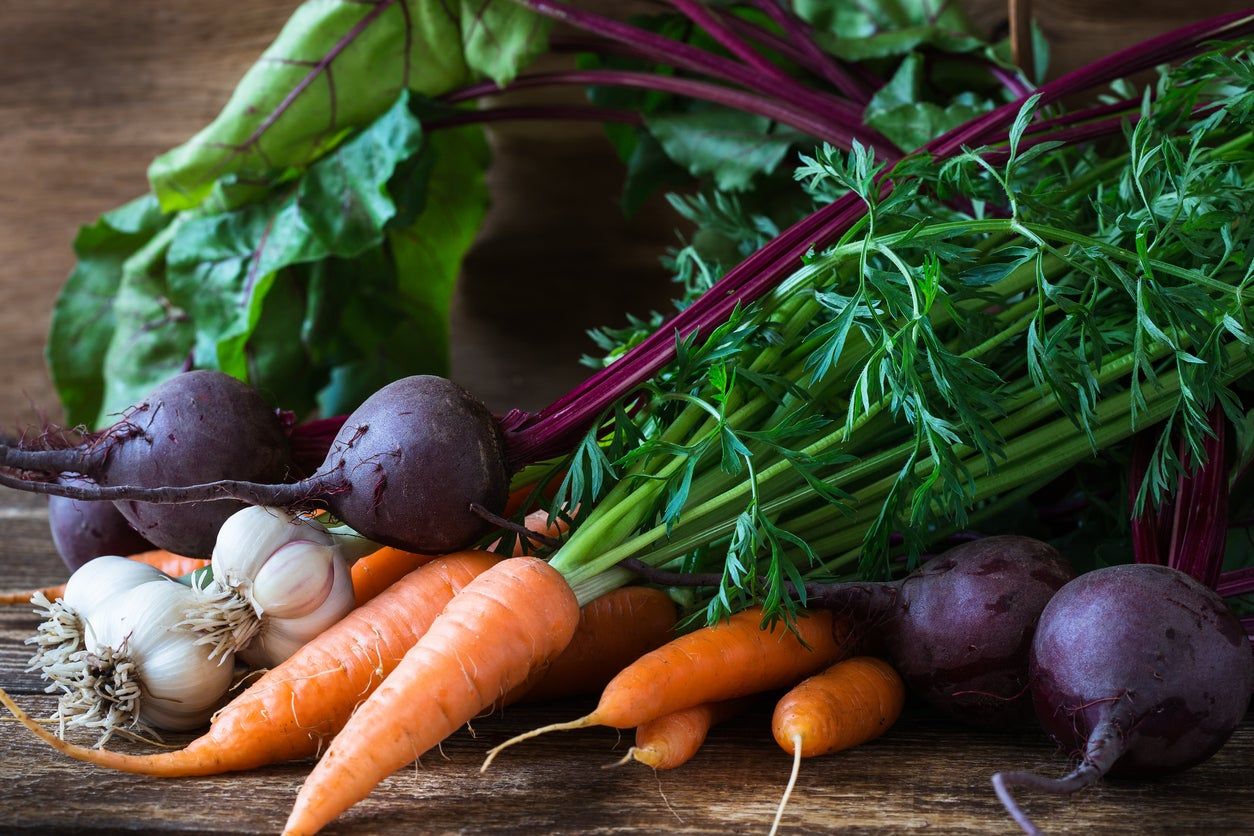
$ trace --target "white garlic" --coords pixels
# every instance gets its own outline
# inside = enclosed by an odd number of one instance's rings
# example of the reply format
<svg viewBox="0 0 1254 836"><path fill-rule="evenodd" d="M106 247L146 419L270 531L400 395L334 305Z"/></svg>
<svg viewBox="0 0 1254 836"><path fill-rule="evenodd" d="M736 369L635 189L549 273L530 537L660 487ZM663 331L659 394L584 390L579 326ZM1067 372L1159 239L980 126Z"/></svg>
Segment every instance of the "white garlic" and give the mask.
<svg viewBox="0 0 1254 836"><path fill-rule="evenodd" d="M48 688L49 693L57 690L56 673L71 655L84 647L85 623L94 613L117 597L142 584L168 578L162 572L144 563L117 556L101 556L87 562L71 575L62 598L52 603L40 592L32 599L42 620L35 636L28 638L25 643L35 645L36 649L27 669L40 672L46 680L52 681Z"/></svg>
<svg viewBox="0 0 1254 836"><path fill-rule="evenodd" d="M233 675L233 655L210 658L210 649L199 642L199 636L177 627L197 601L194 591L168 578L142 584L103 603L86 622L86 644L60 672L57 681L64 689L56 716L64 725L100 729L102 745L115 731L159 729L186 731L205 725L228 691Z"/></svg>
<svg viewBox="0 0 1254 836"><path fill-rule="evenodd" d="M195 613L184 622L184 626L203 635L202 641L215 644L215 652L236 651L251 664L275 666L348 613L355 604L347 563L335 537L316 521L293 516L275 508L250 507L233 514L221 527L212 557L213 580L199 591L201 603Z"/></svg>

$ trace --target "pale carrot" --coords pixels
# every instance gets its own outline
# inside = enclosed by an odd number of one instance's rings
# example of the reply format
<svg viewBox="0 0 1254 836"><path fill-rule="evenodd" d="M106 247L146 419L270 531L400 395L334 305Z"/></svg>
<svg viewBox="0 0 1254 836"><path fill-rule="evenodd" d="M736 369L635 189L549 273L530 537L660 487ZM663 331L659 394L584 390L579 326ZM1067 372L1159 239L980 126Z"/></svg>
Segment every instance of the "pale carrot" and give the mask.
<svg viewBox="0 0 1254 836"><path fill-rule="evenodd" d="M516 737L491 750L482 766L485 770L500 751L516 743L547 732L603 725L619 728L633 728L662 716L705 703L727 700L793 684L800 679L826 667L846 654L852 642L852 621L825 611L811 612L797 620L792 631L779 621L769 630L761 629L762 610L755 608L738 613L726 621L685 635L642 657L615 677L606 687L594 712L576 720L543 727Z"/></svg>
<svg viewBox="0 0 1254 836"><path fill-rule="evenodd" d="M549 512L545 510L538 510L527 515L524 519L524 525L528 530L544 536L555 539L562 537L569 529L569 523L560 517L555 517L551 524L549 520ZM535 543L522 536L517 536L512 549L512 557L536 554ZM488 548L495 551L500 541L493 542Z"/></svg>
<svg viewBox="0 0 1254 836"><path fill-rule="evenodd" d="M203 775L247 769L274 762L311 756L319 750L324 739L340 731L355 709L381 683L432 624L448 602L474 579L497 563L495 555L472 551L441 557L399 581L365 606L357 609L259 680L217 713L209 731L182 750L149 755L131 755L82 747L61 740L29 718L1 691L0 700L34 733L70 757L118 770L164 777Z"/></svg>
<svg viewBox="0 0 1254 836"><path fill-rule="evenodd" d="M793 756L793 768L771 831L772 835L777 830L787 803L797 779L801 759L840 751L870 741L885 732L899 717L905 701L905 687L900 677L888 663L871 657L858 657L839 662L820 674L807 679L788 692L778 703L772 719L772 729L776 742Z"/></svg>
<svg viewBox="0 0 1254 836"><path fill-rule="evenodd" d="M677 612L676 606L664 591L646 587L622 587L588 603L582 608L579 625L572 640L558 658L532 682L526 683L507 696L503 702L551 700L596 693L624 668L642 656L673 638Z"/></svg>
<svg viewBox="0 0 1254 836"><path fill-rule="evenodd" d="M742 712L752 700L745 698L714 703L707 703L659 717L640 726L636 729L635 744L620 763L634 760L659 770L667 770L679 767L696 755L712 727Z"/></svg>
<svg viewBox="0 0 1254 836"><path fill-rule="evenodd" d="M392 585L402 577L433 560L432 556L412 553L389 547L384 547L354 562L351 568L352 581L356 605L360 607Z"/></svg>
<svg viewBox="0 0 1254 836"><path fill-rule="evenodd" d="M543 560L522 557L505 560L475 579L453 599L383 684L364 702L333 741L303 785L284 829L285 834L312 834L367 795L384 778L429 750L522 682L537 668L549 664L569 642L579 622L579 606L566 580Z"/></svg>
<svg viewBox="0 0 1254 836"><path fill-rule="evenodd" d="M172 577L180 577L209 565L209 560L180 556L164 550L153 550L129 556L130 559L145 563ZM63 597L65 590L65 583L37 589L0 593L0 606L12 606L28 604L36 593L41 593L51 601Z"/></svg>

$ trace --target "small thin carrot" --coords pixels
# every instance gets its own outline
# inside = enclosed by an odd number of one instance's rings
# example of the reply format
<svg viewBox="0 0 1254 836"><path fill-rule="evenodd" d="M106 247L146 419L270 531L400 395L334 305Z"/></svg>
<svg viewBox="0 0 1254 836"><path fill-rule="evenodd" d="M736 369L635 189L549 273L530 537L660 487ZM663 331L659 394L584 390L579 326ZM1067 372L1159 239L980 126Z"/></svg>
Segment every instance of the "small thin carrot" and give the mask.
<svg viewBox="0 0 1254 836"><path fill-rule="evenodd" d="M579 606L566 580L541 559L522 557L505 560L475 579L454 598L378 690L364 702L333 741L303 785L284 829L284 834L312 834L367 795L386 776L425 753L527 678L532 671L551 662L571 640L579 621Z"/></svg>
<svg viewBox="0 0 1254 836"><path fill-rule="evenodd" d="M825 671L802 682L786 694L777 704L772 721L772 729L776 742L794 757L792 771L770 833L776 832L797 779L801 759L840 751L872 740L884 733L899 717L905 701L905 687L900 677L888 663L872 657L858 657L839 662Z"/></svg>
<svg viewBox="0 0 1254 836"><path fill-rule="evenodd" d="M597 693L625 667L673 638L678 609L666 593L658 589L636 586L619 588L587 604L582 608L579 625L572 640L557 659L531 683L526 683L507 696L503 702L548 700Z"/></svg>
<svg viewBox="0 0 1254 836"><path fill-rule="evenodd" d="M634 760L658 770L667 770L679 767L696 755L712 727L742 712L752 700L745 698L714 703L707 703L666 715L637 727L634 745L619 764Z"/></svg>
<svg viewBox="0 0 1254 836"><path fill-rule="evenodd" d="M550 525L548 510L539 510L528 514L524 519L524 525L528 530L544 536L555 539L562 537L569 529L569 523L560 517L555 517ZM514 557L536 554L536 544L520 536L515 539L512 551ZM494 551L501 541L497 540L488 547Z"/></svg>
<svg viewBox="0 0 1254 836"><path fill-rule="evenodd" d="M316 754L323 740L343 727L355 709L388 675L436 619L447 603L474 579L497 563L497 557L484 552L468 551L440 558L408 575L365 606L357 609L259 680L217 713L208 732L181 750L149 755L130 755L74 745L61 740L29 718L0 690L0 701L35 734L69 757L121 771L166 777L218 774Z"/></svg>
<svg viewBox="0 0 1254 836"><path fill-rule="evenodd" d="M172 577L180 577L204 567L209 564L208 560L180 556L164 550L154 550L129 556L130 559L145 563ZM0 606L14 606L28 604L35 593L42 593L51 601L63 597L66 584L61 584L37 589L0 593Z"/></svg>
<svg viewBox="0 0 1254 836"><path fill-rule="evenodd" d="M374 598L402 577L433 560L433 556L412 553L389 547L384 547L354 562L351 568L352 581L356 605L359 607Z"/></svg>
<svg viewBox="0 0 1254 836"><path fill-rule="evenodd" d="M605 689L594 712L573 721L546 726L515 737L491 750L482 767L485 771L502 749L545 732L585 728L596 724L629 729L671 713L705 703L722 701L786 686L835 662L847 653L852 641L852 621L825 611L810 612L795 622L795 632L778 621L769 629L761 628L762 611L757 607L737 614L726 621L689 633L645 655L617 675Z"/></svg>

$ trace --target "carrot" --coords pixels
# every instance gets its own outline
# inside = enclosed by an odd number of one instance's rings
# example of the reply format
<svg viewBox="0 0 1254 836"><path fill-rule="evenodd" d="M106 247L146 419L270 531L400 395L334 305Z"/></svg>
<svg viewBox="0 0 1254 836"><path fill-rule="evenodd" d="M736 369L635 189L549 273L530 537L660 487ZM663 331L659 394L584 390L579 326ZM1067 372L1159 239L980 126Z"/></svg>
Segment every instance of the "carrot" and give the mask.
<svg viewBox="0 0 1254 836"><path fill-rule="evenodd" d="M522 557L505 560L472 581L454 598L378 690L356 711L305 781L284 829L285 834L312 834L367 795L385 777L425 753L529 676L531 671L552 661L572 638L581 614L573 592L563 577L542 560Z"/></svg>
<svg viewBox="0 0 1254 836"><path fill-rule="evenodd" d="M538 510L527 515L524 519L524 525L528 530L547 537L556 539L561 537L570 529L567 521L559 517L554 518L552 524L549 523L549 512L545 510ZM533 554L535 549L535 544L520 535L515 541L511 555L515 557ZM489 546L489 550L495 550L501 541L497 540Z"/></svg>
<svg viewBox="0 0 1254 836"><path fill-rule="evenodd" d="M532 499L532 495L536 489L536 483L531 483L510 491L503 514L508 518L512 518L517 511L522 510ZM553 499L566 475L564 470L550 476L543 486L536 500L541 501L548 501Z"/></svg>
<svg viewBox="0 0 1254 836"><path fill-rule="evenodd" d="M208 560L180 556L164 550L153 550L129 556L130 559L145 563L172 577L180 577L208 565ZM27 604L36 593L43 593L50 601L63 597L65 589L65 583L39 589L0 593L0 606L10 606Z"/></svg>
<svg viewBox="0 0 1254 836"><path fill-rule="evenodd" d="M433 560L432 556L412 553L389 547L384 547L354 562L351 568L352 581L356 605L360 607L378 595L402 577Z"/></svg>
<svg viewBox="0 0 1254 836"><path fill-rule="evenodd" d="M531 683L526 683L507 696L503 702L551 700L594 693L600 690L620 671L646 653L664 644L673 637L677 608L666 593L658 589L638 587L620 587L585 605L581 611L579 625L570 643L556 660Z"/></svg>
<svg viewBox="0 0 1254 836"><path fill-rule="evenodd" d="M498 562L492 554L470 551L439 558L410 574L363 607L357 609L267 674L217 713L209 731L182 750L150 755L131 755L82 747L61 740L22 713L2 691L0 701L35 734L69 757L122 771L165 777L217 774L316 754L323 739L337 732L348 720L356 706L378 686L430 626L455 594Z"/></svg>
<svg viewBox="0 0 1254 836"><path fill-rule="evenodd" d="M714 703L707 703L663 716L637 727L634 745L620 763L634 760L659 770L675 769L691 759L703 744L711 728L743 711L748 703L748 698Z"/></svg>
<svg viewBox="0 0 1254 836"><path fill-rule="evenodd" d="M887 662L870 657L858 657L837 663L825 671L802 682L786 694L778 703L772 719L772 729L776 742L794 757L792 772L770 833L775 833L798 776L801 758L827 754L850 748L878 737L896 721L904 705L905 689L901 678Z"/></svg>
<svg viewBox="0 0 1254 836"><path fill-rule="evenodd" d="M619 728L633 728L668 714L705 703L732 699L788 685L829 665L844 655L851 641L852 623L827 611L812 612L795 622L795 633L778 621L769 631L761 628L762 612L758 607L741 612L721 623L687 634L645 655L617 675L606 687L595 710L581 719L540 728L515 737L490 751L482 767L485 771L501 750L542 733L604 725Z"/></svg>

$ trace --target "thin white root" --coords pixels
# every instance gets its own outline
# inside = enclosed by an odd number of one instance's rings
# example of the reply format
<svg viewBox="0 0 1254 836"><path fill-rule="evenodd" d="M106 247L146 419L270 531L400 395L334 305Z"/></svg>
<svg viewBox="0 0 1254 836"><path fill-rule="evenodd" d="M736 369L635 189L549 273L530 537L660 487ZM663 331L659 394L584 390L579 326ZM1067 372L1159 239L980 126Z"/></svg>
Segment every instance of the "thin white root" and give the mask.
<svg viewBox="0 0 1254 836"><path fill-rule="evenodd" d="M620 760L607 764L603 765L601 769L611 769L623 766L631 761L636 759L636 755L638 751L637 747L632 746Z"/></svg>
<svg viewBox="0 0 1254 836"><path fill-rule="evenodd" d="M486 771L501 751L516 744L549 732L582 729L596 724L589 716L566 722L553 724L535 729L516 736L489 750L481 767L481 774Z"/></svg>
<svg viewBox="0 0 1254 836"><path fill-rule="evenodd" d="M786 807L795 786L798 777L801 760L801 738L800 734L794 734L792 740L794 748L794 757L791 774L777 811L775 818L768 836L775 836L778 830Z"/></svg>
<svg viewBox="0 0 1254 836"><path fill-rule="evenodd" d="M51 680L50 671L66 664L74 653L85 648L85 641L82 620L76 611L60 600L51 602L42 591L36 591L29 600L35 607L34 611L42 620L35 635L27 638L24 643L36 647L26 670L30 672L39 672L45 680ZM60 686L53 680L46 688L46 692L52 693Z"/></svg>
<svg viewBox="0 0 1254 836"><path fill-rule="evenodd" d="M156 731L139 721L142 692L135 664L124 643L120 648L105 647L92 651L84 649L73 652L62 662L44 669L44 674L53 684L49 687L59 687L63 690L52 718L58 722L58 737L64 738L66 728L81 728L99 730L100 735L95 747L102 748L116 732L142 740L144 734L161 740Z"/></svg>
<svg viewBox="0 0 1254 836"><path fill-rule="evenodd" d="M251 600L251 595L229 588L215 578L202 584L197 581L193 587L197 595L197 605L186 612L182 621L175 625L175 629L203 634L196 642L201 645L213 645L208 658L224 660L248 646L263 627L263 615Z"/></svg>

